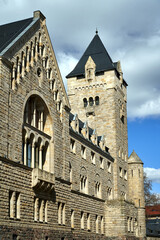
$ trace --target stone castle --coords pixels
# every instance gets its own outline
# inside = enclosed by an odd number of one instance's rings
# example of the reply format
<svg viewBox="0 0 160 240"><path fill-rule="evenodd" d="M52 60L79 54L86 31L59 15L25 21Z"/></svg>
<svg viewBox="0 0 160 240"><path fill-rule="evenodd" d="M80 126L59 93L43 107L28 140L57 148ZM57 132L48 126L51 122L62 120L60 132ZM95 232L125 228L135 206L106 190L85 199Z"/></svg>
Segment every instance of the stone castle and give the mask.
<svg viewBox="0 0 160 240"><path fill-rule="evenodd" d="M97 32L84 54L72 72L68 74L68 94L67 96L47 29L44 15L39 11L35 11L32 18L19 21L0 26L0 240L7 240L35 240L56 240L97 239L145 239L145 210L143 176L143 163L134 151L128 159L127 113L127 84L124 80L120 62L113 63Z"/></svg>

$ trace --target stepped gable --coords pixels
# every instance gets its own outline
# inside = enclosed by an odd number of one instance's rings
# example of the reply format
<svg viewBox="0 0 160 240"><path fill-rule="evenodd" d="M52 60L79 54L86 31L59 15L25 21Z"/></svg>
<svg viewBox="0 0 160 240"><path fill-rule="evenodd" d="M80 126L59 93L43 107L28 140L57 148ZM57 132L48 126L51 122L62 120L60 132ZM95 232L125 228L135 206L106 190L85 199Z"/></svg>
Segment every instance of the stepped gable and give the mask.
<svg viewBox="0 0 160 240"><path fill-rule="evenodd" d="M25 20L18 21L3 25L0 26L0 53L17 37L24 29L30 25L33 20L33 18L29 18L27 19L23 19Z"/></svg>
<svg viewBox="0 0 160 240"><path fill-rule="evenodd" d="M91 42L85 52L76 66L73 71L69 73L66 77L68 78L75 77L81 75L85 75L85 65L89 57L90 55L96 65L96 73L104 71L112 70L116 70L117 72L116 66L112 61L112 60L104 46L98 34L96 34Z"/></svg>
<svg viewBox="0 0 160 240"><path fill-rule="evenodd" d="M143 163L139 157L135 152L134 149L130 156L128 160L128 163L139 163L143 164Z"/></svg>

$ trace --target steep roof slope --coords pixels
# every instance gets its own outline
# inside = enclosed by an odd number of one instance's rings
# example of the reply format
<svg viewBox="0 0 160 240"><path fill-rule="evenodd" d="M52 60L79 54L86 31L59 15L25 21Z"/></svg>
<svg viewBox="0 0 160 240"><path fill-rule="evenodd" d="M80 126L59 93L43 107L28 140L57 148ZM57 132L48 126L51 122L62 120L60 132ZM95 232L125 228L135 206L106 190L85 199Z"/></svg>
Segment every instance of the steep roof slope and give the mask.
<svg viewBox="0 0 160 240"><path fill-rule="evenodd" d="M98 34L97 33L94 37L86 50L76 66L73 71L69 73L66 77L68 78L73 77L80 75L85 74L85 65L89 57L90 55L96 65L96 72L98 72L110 70L116 69L116 67L112 61L112 60L104 46Z"/></svg>
<svg viewBox="0 0 160 240"><path fill-rule="evenodd" d="M32 22L33 18L29 18L27 19L23 19L25 20L18 21L11 23L3 25L0 26L0 52L6 48L22 31Z"/></svg>

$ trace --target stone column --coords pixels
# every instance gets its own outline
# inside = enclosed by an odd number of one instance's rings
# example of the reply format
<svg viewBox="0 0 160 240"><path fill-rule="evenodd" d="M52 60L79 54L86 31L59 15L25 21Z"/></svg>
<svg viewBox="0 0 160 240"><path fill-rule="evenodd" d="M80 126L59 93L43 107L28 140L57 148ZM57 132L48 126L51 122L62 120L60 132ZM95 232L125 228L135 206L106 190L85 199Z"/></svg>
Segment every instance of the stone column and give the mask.
<svg viewBox="0 0 160 240"><path fill-rule="evenodd" d="M34 168L35 168L35 143L33 141L32 146L32 156L31 167Z"/></svg>
<svg viewBox="0 0 160 240"><path fill-rule="evenodd" d="M42 169L42 146L40 146L39 151L39 168Z"/></svg>

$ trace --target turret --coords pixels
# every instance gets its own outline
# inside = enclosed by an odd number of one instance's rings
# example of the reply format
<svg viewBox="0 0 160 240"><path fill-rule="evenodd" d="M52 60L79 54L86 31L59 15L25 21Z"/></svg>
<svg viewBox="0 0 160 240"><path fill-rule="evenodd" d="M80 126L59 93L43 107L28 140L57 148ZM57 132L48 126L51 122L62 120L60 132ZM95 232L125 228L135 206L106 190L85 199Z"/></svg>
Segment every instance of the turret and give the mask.
<svg viewBox="0 0 160 240"><path fill-rule="evenodd" d="M133 151L128 160L128 180L129 194L129 198L133 201L135 205L138 209L138 226L139 236L143 237L144 235L145 237L145 207L144 188L143 169L143 163L137 154Z"/></svg>

